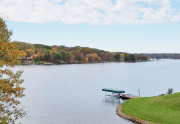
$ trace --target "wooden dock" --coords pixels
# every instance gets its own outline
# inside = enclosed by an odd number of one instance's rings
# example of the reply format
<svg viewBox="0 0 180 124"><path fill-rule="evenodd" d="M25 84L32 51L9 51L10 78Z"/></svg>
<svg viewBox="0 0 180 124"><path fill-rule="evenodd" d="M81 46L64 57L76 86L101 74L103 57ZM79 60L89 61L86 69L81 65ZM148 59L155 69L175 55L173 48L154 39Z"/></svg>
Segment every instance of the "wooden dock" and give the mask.
<svg viewBox="0 0 180 124"><path fill-rule="evenodd" d="M120 94L120 98L125 99L129 99L138 98L140 97L135 95L129 94Z"/></svg>

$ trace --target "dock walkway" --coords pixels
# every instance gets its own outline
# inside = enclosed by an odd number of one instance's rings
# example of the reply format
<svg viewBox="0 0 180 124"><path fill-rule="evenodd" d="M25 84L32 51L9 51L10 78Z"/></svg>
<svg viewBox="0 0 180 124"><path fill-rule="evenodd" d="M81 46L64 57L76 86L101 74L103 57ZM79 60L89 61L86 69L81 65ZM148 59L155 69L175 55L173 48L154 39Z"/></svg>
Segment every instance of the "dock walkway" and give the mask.
<svg viewBox="0 0 180 124"><path fill-rule="evenodd" d="M120 98L125 99L129 99L138 98L140 97L135 95L129 94L120 94Z"/></svg>

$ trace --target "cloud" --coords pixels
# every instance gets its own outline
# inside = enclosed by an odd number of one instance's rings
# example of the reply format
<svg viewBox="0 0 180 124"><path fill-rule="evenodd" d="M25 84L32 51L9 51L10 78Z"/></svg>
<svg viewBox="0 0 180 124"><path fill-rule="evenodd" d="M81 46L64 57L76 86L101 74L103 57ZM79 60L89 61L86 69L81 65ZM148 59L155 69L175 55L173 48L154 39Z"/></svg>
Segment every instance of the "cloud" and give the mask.
<svg viewBox="0 0 180 124"><path fill-rule="evenodd" d="M130 24L133 25L138 24L157 23L175 21L180 21L180 12L172 7L170 0L0 0L0 13L4 16L8 16L10 21L23 22L44 23L49 22L53 22L58 21L62 23L69 23L74 24L85 23L93 25L126 25Z"/></svg>

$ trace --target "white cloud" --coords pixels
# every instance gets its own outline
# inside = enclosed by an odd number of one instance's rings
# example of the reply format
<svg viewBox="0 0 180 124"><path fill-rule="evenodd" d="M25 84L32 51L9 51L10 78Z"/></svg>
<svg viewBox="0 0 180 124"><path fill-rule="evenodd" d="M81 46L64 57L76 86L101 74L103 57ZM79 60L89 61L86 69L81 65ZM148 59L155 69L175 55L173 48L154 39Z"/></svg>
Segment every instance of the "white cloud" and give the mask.
<svg viewBox="0 0 180 124"><path fill-rule="evenodd" d="M172 21L180 21L180 12L174 10L174 9L171 5L170 0L116 0L115 6L111 0L0 0L0 13L4 16L8 16L10 21L24 22L28 22L41 23L59 21L62 23L71 23L75 24L80 23L86 23L94 25L98 25L125 24L137 24L156 23Z"/></svg>

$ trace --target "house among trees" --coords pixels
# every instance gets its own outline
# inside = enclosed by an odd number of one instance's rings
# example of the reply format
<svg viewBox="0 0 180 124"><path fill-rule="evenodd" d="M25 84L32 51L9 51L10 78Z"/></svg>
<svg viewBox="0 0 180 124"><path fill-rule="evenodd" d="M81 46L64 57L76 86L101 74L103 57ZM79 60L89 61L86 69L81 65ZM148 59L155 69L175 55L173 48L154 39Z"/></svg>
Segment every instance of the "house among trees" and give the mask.
<svg viewBox="0 0 180 124"><path fill-rule="evenodd" d="M30 57L26 57L19 59L21 60L21 64L31 64L32 62L32 58Z"/></svg>

